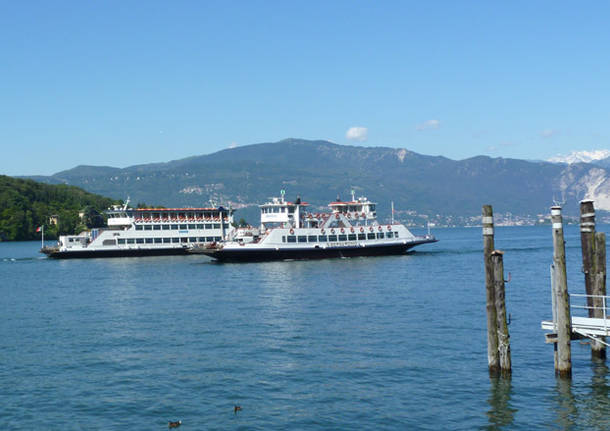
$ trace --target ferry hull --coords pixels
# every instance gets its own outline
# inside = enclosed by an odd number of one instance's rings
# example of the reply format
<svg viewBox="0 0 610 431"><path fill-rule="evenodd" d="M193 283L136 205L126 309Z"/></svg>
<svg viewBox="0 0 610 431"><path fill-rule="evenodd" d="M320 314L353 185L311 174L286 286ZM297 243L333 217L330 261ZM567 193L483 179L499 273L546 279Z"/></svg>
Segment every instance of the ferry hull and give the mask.
<svg viewBox="0 0 610 431"><path fill-rule="evenodd" d="M424 240L409 243L370 245L365 246L335 247L282 248L278 249L274 248L257 248L249 247L237 248L203 249L190 252L194 253L205 254L212 258L222 262L255 262L281 260L302 260L336 258L393 255L399 255L405 253L414 246L426 243L435 242L437 240Z"/></svg>
<svg viewBox="0 0 610 431"><path fill-rule="evenodd" d="M170 255L184 255L189 254L185 248L160 248L158 249L125 249L103 250L89 250L67 251L56 251L42 250L50 258L59 259L82 258L100 258L123 257L165 256Z"/></svg>

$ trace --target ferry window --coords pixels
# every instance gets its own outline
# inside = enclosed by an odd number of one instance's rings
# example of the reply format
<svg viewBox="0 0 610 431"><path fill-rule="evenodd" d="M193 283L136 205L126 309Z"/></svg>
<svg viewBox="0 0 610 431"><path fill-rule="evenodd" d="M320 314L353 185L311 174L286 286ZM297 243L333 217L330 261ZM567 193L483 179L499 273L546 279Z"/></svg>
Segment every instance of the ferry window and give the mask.
<svg viewBox="0 0 610 431"><path fill-rule="evenodd" d="M144 243L144 239L142 238L136 238L136 243L138 244L142 244Z"/></svg>
<svg viewBox="0 0 610 431"><path fill-rule="evenodd" d="M141 225L136 225L135 228L137 230L143 230L143 226Z"/></svg>
<svg viewBox="0 0 610 431"><path fill-rule="evenodd" d="M298 241L299 243L303 242L307 242L307 236L303 235L299 235L298 237Z"/></svg>
<svg viewBox="0 0 610 431"><path fill-rule="evenodd" d="M197 224L197 229L204 229L204 224Z"/></svg>
<svg viewBox="0 0 610 431"><path fill-rule="evenodd" d="M285 207L282 207L281 209L281 213L285 213Z"/></svg>
<svg viewBox="0 0 610 431"><path fill-rule="evenodd" d="M188 227L188 229L196 229L196 224L189 224Z"/></svg>
<svg viewBox="0 0 610 431"><path fill-rule="evenodd" d="M375 239L375 233L368 233L367 235L367 239L371 240Z"/></svg>
<svg viewBox="0 0 610 431"><path fill-rule="evenodd" d="M159 225L154 225L153 228L153 230L161 230L161 226Z"/></svg>
<svg viewBox="0 0 610 431"><path fill-rule="evenodd" d="M213 228L216 229L220 229L220 225L219 223L215 223L214 225L213 223Z"/></svg>
<svg viewBox="0 0 610 431"><path fill-rule="evenodd" d="M202 218L203 217L203 213L197 213L197 218Z"/></svg>
<svg viewBox="0 0 610 431"><path fill-rule="evenodd" d="M215 238L215 241L221 241L222 238L219 236L213 238Z"/></svg>
<svg viewBox="0 0 610 431"><path fill-rule="evenodd" d="M286 241L286 236L282 236L282 242L285 243Z"/></svg>
<svg viewBox="0 0 610 431"><path fill-rule="evenodd" d="M197 238L195 237L190 237L189 240L189 242L197 242Z"/></svg>
<svg viewBox="0 0 610 431"><path fill-rule="evenodd" d="M171 238L163 238L163 243L171 243Z"/></svg>
<svg viewBox="0 0 610 431"><path fill-rule="evenodd" d="M118 244L125 244L125 239L118 239Z"/></svg>
<svg viewBox="0 0 610 431"><path fill-rule="evenodd" d="M205 224L205 229L212 229L212 224Z"/></svg>
<svg viewBox="0 0 610 431"><path fill-rule="evenodd" d="M369 209L371 212L375 211L375 205L370 205L370 208Z"/></svg>
<svg viewBox="0 0 610 431"><path fill-rule="evenodd" d="M279 213L279 209L278 207L274 207L273 210L274 213Z"/></svg>
<svg viewBox="0 0 610 431"><path fill-rule="evenodd" d="M152 230L152 226L150 225L145 225L144 228L144 230Z"/></svg>
<svg viewBox="0 0 610 431"><path fill-rule="evenodd" d="M181 224L179 225L180 229L187 229L187 225L185 224Z"/></svg>
<svg viewBox="0 0 610 431"><path fill-rule="evenodd" d="M154 238L154 243L157 244L162 243L162 238Z"/></svg>
<svg viewBox="0 0 610 431"><path fill-rule="evenodd" d="M212 242L214 241L214 237L206 237L206 242Z"/></svg>
<svg viewBox="0 0 610 431"><path fill-rule="evenodd" d="M317 236L315 235L309 235L308 238L308 242L317 242Z"/></svg>
<svg viewBox="0 0 610 431"><path fill-rule="evenodd" d="M397 232L398 231L394 232L394 237L397 238L399 237L399 233Z"/></svg>
<svg viewBox="0 0 610 431"><path fill-rule="evenodd" d="M184 243L188 242L188 238L184 237L182 238L180 238L180 242L183 243Z"/></svg>
<svg viewBox="0 0 610 431"><path fill-rule="evenodd" d="M357 237L357 235L355 234L349 234L348 236L348 240L353 241L355 241Z"/></svg>
<svg viewBox="0 0 610 431"><path fill-rule="evenodd" d="M320 235L318 238L319 242L326 242L328 239L326 235Z"/></svg>
<svg viewBox="0 0 610 431"><path fill-rule="evenodd" d="M171 226L171 230L178 230L179 228L180 227L176 224L172 224Z"/></svg>
<svg viewBox="0 0 610 431"><path fill-rule="evenodd" d="M127 244L133 244L135 243L135 239L131 238L129 239L127 239Z"/></svg>
<svg viewBox="0 0 610 431"><path fill-rule="evenodd" d="M111 246L116 245L116 244L114 239L108 239L104 240L102 245L105 246Z"/></svg>
<svg viewBox="0 0 610 431"><path fill-rule="evenodd" d="M339 241L345 241L347 240L347 236L343 234L344 235L339 235Z"/></svg>
<svg viewBox="0 0 610 431"><path fill-rule="evenodd" d="M294 207L289 207L288 210L289 213L294 213L295 209Z"/></svg>
<svg viewBox="0 0 610 431"><path fill-rule="evenodd" d="M362 233L360 234L358 234L358 240L365 240L366 238L366 234Z"/></svg>
<svg viewBox="0 0 610 431"><path fill-rule="evenodd" d="M200 242L205 242L206 240L206 238L204 237L199 237L198 240Z"/></svg>
<svg viewBox="0 0 610 431"><path fill-rule="evenodd" d="M151 238L146 238L145 241L147 244L151 244L153 243L153 239Z"/></svg>
<svg viewBox="0 0 610 431"><path fill-rule="evenodd" d="M335 235L330 235L329 234L328 239L330 242L334 242L337 241L337 236Z"/></svg>
<svg viewBox="0 0 610 431"><path fill-rule="evenodd" d="M287 237L287 242L290 243L295 243L296 241L296 236L292 235L288 236Z"/></svg>
<svg viewBox="0 0 610 431"><path fill-rule="evenodd" d="M180 238L176 237L173 237L172 239L172 243L178 243L180 242Z"/></svg>
<svg viewBox="0 0 610 431"><path fill-rule="evenodd" d="M384 237L384 233L382 232L378 232L377 234L377 238L379 239L383 239Z"/></svg>

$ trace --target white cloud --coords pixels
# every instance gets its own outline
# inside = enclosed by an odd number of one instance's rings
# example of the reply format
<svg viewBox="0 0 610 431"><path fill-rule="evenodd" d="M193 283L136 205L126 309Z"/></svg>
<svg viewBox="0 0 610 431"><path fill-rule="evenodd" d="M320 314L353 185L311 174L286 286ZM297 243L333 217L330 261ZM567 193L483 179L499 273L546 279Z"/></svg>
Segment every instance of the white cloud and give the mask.
<svg viewBox="0 0 610 431"><path fill-rule="evenodd" d="M365 127L355 126L357 127L352 127L347 130L346 134L346 138L349 140L355 140L361 142L365 142L368 138L368 129Z"/></svg>
<svg viewBox="0 0 610 431"><path fill-rule="evenodd" d="M554 136L558 133L558 131L553 129L546 129L541 132L541 136L544 138L550 138Z"/></svg>
<svg viewBox="0 0 610 431"><path fill-rule="evenodd" d="M439 120L431 119L433 120L428 120L416 126L416 130L419 131L437 129L440 127L440 122Z"/></svg>

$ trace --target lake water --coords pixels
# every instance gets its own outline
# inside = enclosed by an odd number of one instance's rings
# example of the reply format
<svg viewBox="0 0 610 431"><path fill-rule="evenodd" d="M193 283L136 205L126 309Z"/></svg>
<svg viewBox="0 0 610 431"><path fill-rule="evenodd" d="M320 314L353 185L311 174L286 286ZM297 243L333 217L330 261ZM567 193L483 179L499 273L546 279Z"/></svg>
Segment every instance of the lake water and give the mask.
<svg viewBox="0 0 610 431"><path fill-rule="evenodd" d="M487 370L485 297L481 229L439 229L434 232L441 241L404 256L242 264L217 264L202 256L64 260L50 260L38 254L40 242L0 243L0 424L11 430L142 430L167 429L168 420L182 420L182 430L337 430L610 429L609 372L605 364L591 362L588 345L573 341L573 380L555 379L552 345L546 345L539 321L551 317L549 265L552 259L551 227L496 228L496 247L505 251L505 271L513 276L507 287L507 307L511 317L512 379L490 379ZM566 228L569 292L584 293L578 227ZM243 407L235 415L234 405Z"/></svg>

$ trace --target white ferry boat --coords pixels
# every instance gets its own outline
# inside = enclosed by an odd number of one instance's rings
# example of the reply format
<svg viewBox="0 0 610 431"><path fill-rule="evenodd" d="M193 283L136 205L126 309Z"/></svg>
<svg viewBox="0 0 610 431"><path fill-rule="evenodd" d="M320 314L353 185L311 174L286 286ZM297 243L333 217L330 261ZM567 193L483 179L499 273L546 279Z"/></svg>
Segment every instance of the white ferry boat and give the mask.
<svg viewBox="0 0 610 431"><path fill-rule="evenodd" d="M106 229L94 229L75 235L60 236L56 247L45 247L41 251L52 258L78 258L171 255L187 254L187 248L196 244L202 245L220 242L232 233L233 210L221 207L215 208L144 208L132 209L126 204L122 206L114 206L105 212L108 217Z"/></svg>
<svg viewBox="0 0 610 431"><path fill-rule="evenodd" d="M285 201L283 190L282 195L260 206L261 212L261 228L249 235L236 230L226 242L191 247L191 252L204 254L220 261L256 261L298 259L313 259L337 257L367 256L401 254L417 245L436 242L436 238L429 234L425 236L415 236L403 225L399 223L381 224L376 221L376 204L363 197L356 199L352 192L352 200L348 202L338 201L328 204L332 212L320 213L307 213L305 210L308 204L298 199L294 202Z"/></svg>

